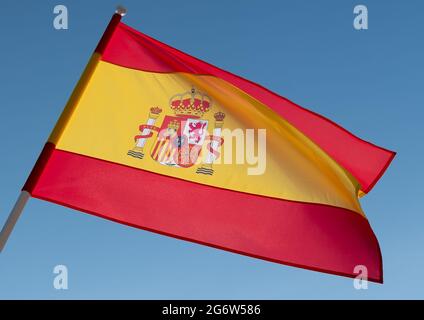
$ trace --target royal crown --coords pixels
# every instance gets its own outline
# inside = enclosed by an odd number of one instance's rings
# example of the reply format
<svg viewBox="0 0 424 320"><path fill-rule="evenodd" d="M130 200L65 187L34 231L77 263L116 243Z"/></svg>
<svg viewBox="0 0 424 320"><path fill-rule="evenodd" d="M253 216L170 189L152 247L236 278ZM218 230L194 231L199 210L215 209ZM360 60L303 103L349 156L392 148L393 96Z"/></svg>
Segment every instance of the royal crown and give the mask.
<svg viewBox="0 0 424 320"><path fill-rule="evenodd" d="M220 121L222 122L224 120L225 116L226 115L222 112L218 112L214 114L214 117L216 121Z"/></svg>
<svg viewBox="0 0 424 320"><path fill-rule="evenodd" d="M162 110L160 107L154 106L156 107L151 107L150 110L151 113L154 114L159 114L163 111Z"/></svg>
<svg viewBox="0 0 424 320"><path fill-rule="evenodd" d="M208 112L211 106L211 99L205 94L196 90L194 87L190 91L180 94L174 95L170 100L170 108L174 111L175 115L180 116L189 115L198 117L202 117L204 113Z"/></svg>

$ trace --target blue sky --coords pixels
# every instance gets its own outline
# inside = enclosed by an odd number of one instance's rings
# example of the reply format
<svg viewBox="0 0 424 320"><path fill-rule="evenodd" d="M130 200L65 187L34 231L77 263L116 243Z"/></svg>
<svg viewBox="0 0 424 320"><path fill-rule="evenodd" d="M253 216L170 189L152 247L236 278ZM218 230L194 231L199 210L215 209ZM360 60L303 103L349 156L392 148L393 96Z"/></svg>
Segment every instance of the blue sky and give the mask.
<svg viewBox="0 0 424 320"><path fill-rule="evenodd" d="M370 194L361 201L380 243L384 262L385 285L369 284L368 290L354 290L351 279L294 268L242 256L128 227L32 198L16 227L4 252L0 254L0 299L65 299L73 298L160 299L212 298L235 299L328 299L424 298L424 250L424 212L422 203L424 174L422 169L423 157L424 47L422 36L424 29L424 1L349 1L261 1L255 0L217 1L132 1L121 1L130 11L123 21L133 27L171 45L216 65L259 83L301 105L327 116L361 137L399 153L390 168ZM0 174L0 223L4 222L27 176L111 16L117 3L113 1L20 1L2 1L0 71L0 131L1 141ZM369 30L359 32L353 28L353 7L358 4L366 4L369 11ZM67 265L69 274L69 290L53 289L53 267L59 264ZM58 4L66 5L69 12L69 30L53 29L53 7Z"/></svg>

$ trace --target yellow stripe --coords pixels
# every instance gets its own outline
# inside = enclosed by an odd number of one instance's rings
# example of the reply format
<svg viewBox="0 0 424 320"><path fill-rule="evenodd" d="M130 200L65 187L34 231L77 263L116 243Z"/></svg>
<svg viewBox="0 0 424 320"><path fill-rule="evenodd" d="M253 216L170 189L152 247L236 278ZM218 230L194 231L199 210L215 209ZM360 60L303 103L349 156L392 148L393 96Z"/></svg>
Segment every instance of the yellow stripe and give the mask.
<svg viewBox="0 0 424 320"><path fill-rule="evenodd" d="M349 209L363 214L357 196L359 189L358 182L309 139L270 109L240 90L220 79L210 76L175 73L168 74L147 72L120 67L106 62L100 61L75 109L58 141L56 141L57 148L165 175L218 187L255 194L290 200L332 205ZM190 90L193 85L201 92L205 92L213 99L212 108L201 118L208 121L208 130L211 135L215 124L213 115L217 112L225 113L223 129L256 129L266 129L267 139L266 160L266 169L263 175L247 175L247 169L253 165L246 164L213 164L213 176L196 174L197 165L189 168L178 168L162 165L152 159L151 153L156 139L156 133L148 139L144 147L145 156L142 160L126 155L134 146L134 136L139 134L138 126L147 122L150 108L157 105L163 110L154 125L160 127L165 116L175 116L169 105L170 97ZM231 137L225 136L219 161L225 158L225 146L230 144ZM202 155L207 151L204 144ZM220 199L210 199L212 203ZM232 152L235 156L234 146Z"/></svg>
<svg viewBox="0 0 424 320"><path fill-rule="evenodd" d="M49 137L48 141L56 144L60 138L66 125L71 117L79 101L99 62L101 57L99 53L94 53L90 59L82 75L70 97L65 107L54 128Z"/></svg>

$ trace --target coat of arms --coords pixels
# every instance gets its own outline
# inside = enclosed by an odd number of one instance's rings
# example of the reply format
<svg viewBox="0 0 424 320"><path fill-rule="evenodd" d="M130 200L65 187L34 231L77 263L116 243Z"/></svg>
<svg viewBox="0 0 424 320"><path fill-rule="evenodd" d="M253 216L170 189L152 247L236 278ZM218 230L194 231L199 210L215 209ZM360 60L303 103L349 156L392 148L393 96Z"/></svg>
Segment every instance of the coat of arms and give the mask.
<svg viewBox="0 0 424 320"><path fill-rule="evenodd" d="M177 94L170 98L169 106L175 115L165 115L160 127L155 125L162 111L161 107L152 107L150 110L147 123L139 126L140 133L134 137L135 143L134 148L128 151L128 155L136 158L143 159L145 155L145 146L147 139L151 138L157 132L155 140L150 150L150 155L152 159L162 165L183 168L189 168L195 165L201 155L204 144L206 144L207 154L203 161L197 169L195 173L202 174L212 175L214 171L212 165L219 155L217 149L222 145L223 141L221 134L225 114L221 112L214 113L214 123L202 118L211 108L213 102L207 95L193 88L189 91L181 94ZM212 130L213 134L209 135L207 130Z"/></svg>

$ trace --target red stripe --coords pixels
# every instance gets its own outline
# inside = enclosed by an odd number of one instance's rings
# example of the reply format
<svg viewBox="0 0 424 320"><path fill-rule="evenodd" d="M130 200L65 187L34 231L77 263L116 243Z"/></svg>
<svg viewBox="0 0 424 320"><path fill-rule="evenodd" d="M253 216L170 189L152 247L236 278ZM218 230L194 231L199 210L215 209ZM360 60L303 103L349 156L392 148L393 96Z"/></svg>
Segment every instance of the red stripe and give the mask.
<svg viewBox="0 0 424 320"><path fill-rule="evenodd" d="M154 72L187 72L195 74L203 74L216 76L232 84L268 106L310 138L358 180L364 192L369 192L384 172L394 157L395 153L367 142L355 136L335 123L280 96L257 84L230 73L184 53L137 31L124 24L120 23L102 56L102 60L125 67Z"/></svg>
<svg viewBox="0 0 424 320"><path fill-rule="evenodd" d="M335 274L354 277L353 270L356 265L366 265L370 281L382 282L382 266L379 246L367 220L357 213L341 208L325 205L282 200L216 188L161 175L59 150L53 150L33 190L29 190L32 196L57 203L105 218L139 228L274 262Z"/></svg>
<svg viewBox="0 0 424 320"><path fill-rule="evenodd" d="M101 55L104 51L114 32L119 24L122 17L120 14L115 13L112 17L109 23L104 32L102 37L99 42L95 50L95 52L99 53Z"/></svg>
<svg viewBox="0 0 424 320"><path fill-rule="evenodd" d="M44 169L48 162L51 155L55 149L55 145L51 143L46 143L43 148L35 164L22 189L27 191L31 193L37 183L39 177L42 173Z"/></svg>

